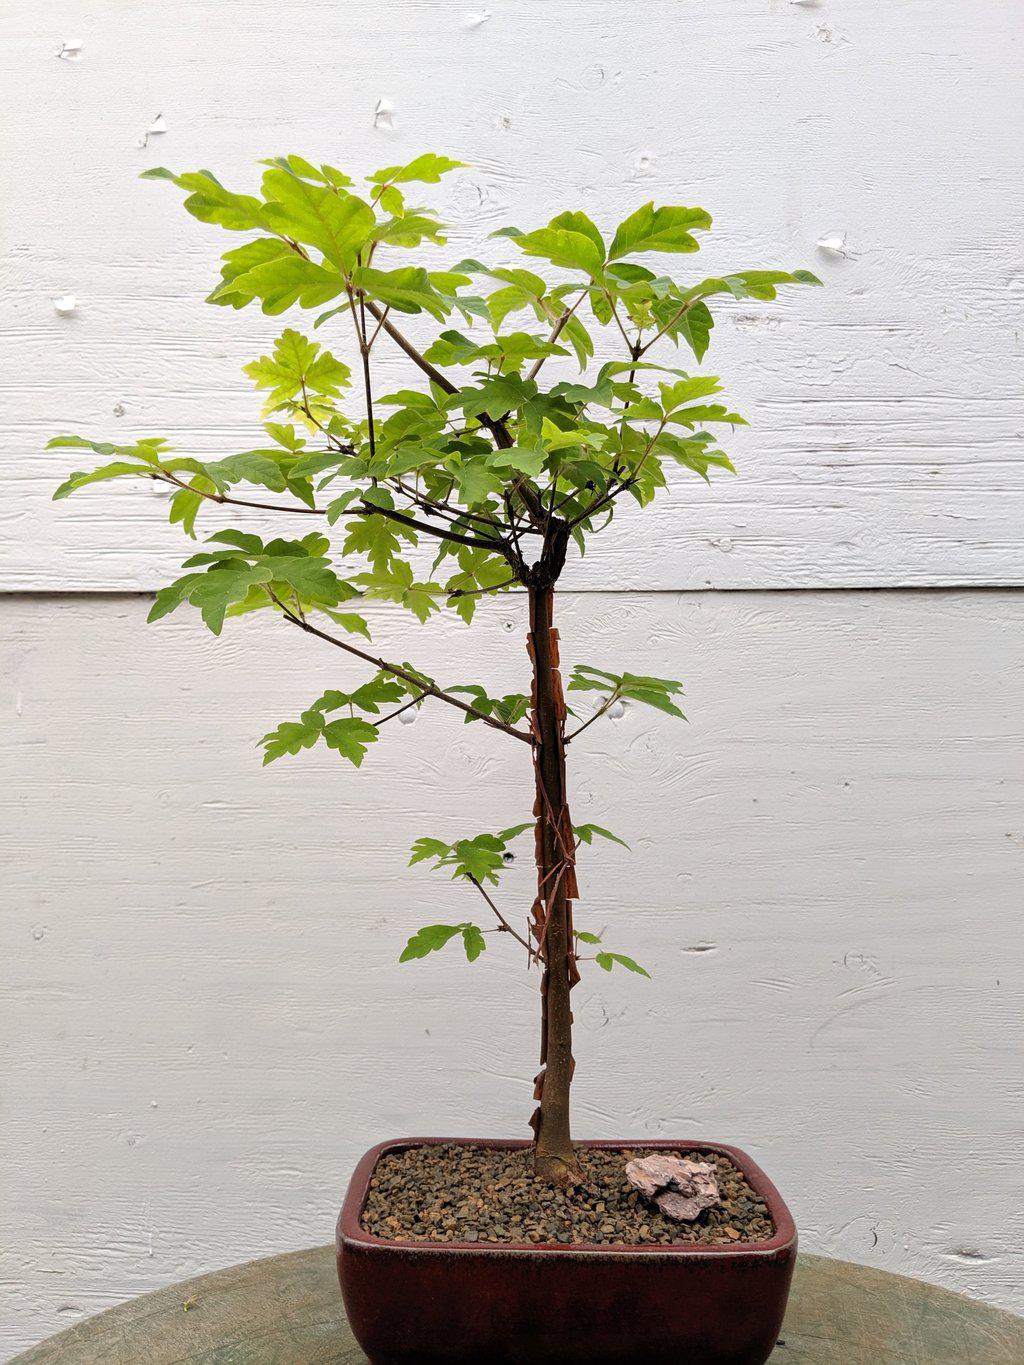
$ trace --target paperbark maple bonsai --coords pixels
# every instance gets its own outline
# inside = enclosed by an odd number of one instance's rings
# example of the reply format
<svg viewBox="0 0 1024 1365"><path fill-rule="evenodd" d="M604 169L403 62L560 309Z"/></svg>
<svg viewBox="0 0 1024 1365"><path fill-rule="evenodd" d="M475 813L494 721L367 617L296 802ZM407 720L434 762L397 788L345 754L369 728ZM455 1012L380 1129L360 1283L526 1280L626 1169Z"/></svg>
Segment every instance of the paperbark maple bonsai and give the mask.
<svg viewBox="0 0 1024 1365"><path fill-rule="evenodd" d="M518 264L435 264L445 228L433 210L406 204L407 186L435 182L462 163L430 154L370 175L361 194L341 171L292 156L267 161L259 196L228 191L210 172L145 171L186 191L185 207L195 218L248 236L224 254L220 281L207 302L239 310L256 301L271 316L298 307L316 312L314 326L346 327L356 370L291 327L245 372L265 395L263 445L219 458L174 453L163 437L116 444L60 435L49 445L87 447L110 462L67 478L55 498L102 480L137 476L171 485L170 519L195 539L198 514L206 504L273 511L319 523L302 538L269 540L237 528L219 530L183 566L187 573L157 593L150 621L190 603L215 635L227 617L262 609L373 667L373 675L350 691L328 691L263 738L266 763L323 743L358 767L385 723L435 698L529 749L536 778L532 821L446 843L432 836L415 841L411 862L428 861L475 887L502 932L540 969L541 1061L533 1119L536 1172L550 1181L571 1183L579 1173L569 1125L573 1065L570 993L579 976L580 945L594 946L596 965L647 974L638 963L573 925L576 849L610 831L571 823L566 782L566 747L622 698L680 717L680 682L577 663L566 689L601 697L589 717L576 718L563 699L554 593L570 551L584 552L589 537L612 524L621 497L648 506L676 468L701 476L733 468L709 428L744 421L717 400L719 381L650 359L657 344L686 345L700 363L712 333L711 297L774 299L778 284L820 283L809 271L745 270L687 285L635 259L694 253L712 218L701 208L643 205L616 227L609 244L586 213L563 212L535 231L502 228L505 249L555 268L554 281ZM411 664L386 659L352 639L371 635L353 603L382 597L420 620L449 608L471 623L478 599L519 589L528 595L530 690L497 697L480 684L441 685ZM538 889L521 931L492 897L509 843L533 828ZM418 928L400 958L419 959L459 938L471 963L487 946L481 927L470 921ZM419 385L383 395L374 389L374 356L381 344L397 346L419 376ZM594 328L609 333L619 357L595 364ZM583 376L544 384L557 364L574 356ZM410 553L422 540L437 549L429 571ZM239 494L248 484L292 500ZM424 318L438 330L428 344L419 339ZM415 341L406 331L406 316L417 317ZM401 263L414 250L426 263Z"/></svg>

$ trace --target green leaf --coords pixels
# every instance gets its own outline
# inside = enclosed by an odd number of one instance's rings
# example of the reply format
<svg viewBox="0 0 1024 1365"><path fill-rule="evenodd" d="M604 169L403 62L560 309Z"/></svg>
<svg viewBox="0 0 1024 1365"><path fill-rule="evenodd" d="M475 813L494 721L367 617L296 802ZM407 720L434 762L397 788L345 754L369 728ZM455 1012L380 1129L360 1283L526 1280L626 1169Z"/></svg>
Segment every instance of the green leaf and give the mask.
<svg viewBox="0 0 1024 1365"><path fill-rule="evenodd" d="M251 586L267 582L270 576L265 568L252 566L242 561L229 561L221 564L214 564L206 573L196 576L197 581L188 593L188 600L198 609L205 624L214 635L220 635L228 606L245 599ZM157 619L151 611L150 619ZM159 604L160 598L159 592L157 598Z"/></svg>
<svg viewBox="0 0 1024 1365"><path fill-rule="evenodd" d="M509 725L516 725L530 711L530 698L524 694L515 693L497 697L490 696L482 686L474 684L447 687L447 691L470 696L475 709L487 716L494 716ZM466 724L479 720L478 716L467 714Z"/></svg>
<svg viewBox="0 0 1024 1365"><path fill-rule="evenodd" d="M703 209L666 206L656 210L652 202L643 206L621 223L616 232L609 251L609 259L614 260L623 256L653 251L675 253L696 251L700 247L691 232L710 228L712 219Z"/></svg>
<svg viewBox="0 0 1024 1365"><path fill-rule="evenodd" d="M615 843L625 848L629 849L628 843L610 831L596 824L590 823L573 827L576 837L584 844L591 845L595 835Z"/></svg>
<svg viewBox="0 0 1024 1365"><path fill-rule="evenodd" d="M391 674L381 670L374 677L351 693L333 689L327 691L312 704L311 708L324 712L337 710L346 707L355 707L374 715L378 715L382 707L400 701L405 694L404 689Z"/></svg>
<svg viewBox="0 0 1024 1365"><path fill-rule="evenodd" d="M322 165L318 168L304 158L294 155L270 158L260 164L279 167L294 175L339 189L348 188L353 184L352 179L329 165Z"/></svg>
<svg viewBox="0 0 1024 1365"><path fill-rule="evenodd" d="M498 875L503 866L504 842L498 835L480 834L471 839L458 840L453 846L452 857L455 867L454 877L463 877L480 882L488 881L497 884Z"/></svg>
<svg viewBox="0 0 1024 1365"><path fill-rule="evenodd" d="M622 676L587 665L576 665L571 675L567 690L595 690L606 691L617 690L622 681Z"/></svg>
<svg viewBox="0 0 1024 1365"><path fill-rule="evenodd" d="M451 851L449 845L437 839L428 837L422 837L415 841L409 862L409 866L428 859L438 859L446 857Z"/></svg>
<svg viewBox="0 0 1024 1365"><path fill-rule="evenodd" d="M56 489L52 496L52 500L61 500L83 487L99 482L125 476L154 477L152 469L143 464L118 461L97 468L91 471L75 471Z"/></svg>
<svg viewBox="0 0 1024 1365"><path fill-rule="evenodd" d="M440 610L439 598L444 595L444 590L437 582L415 582L412 566L405 561L394 559L387 569L377 569L372 572L359 575L355 581L362 587L367 597L373 597L391 601L412 611L421 623L426 621L430 615Z"/></svg>
<svg viewBox="0 0 1024 1365"><path fill-rule="evenodd" d="M368 624L362 616L354 613L340 613L325 607L321 606L321 610L335 623L348 633L361 635L368 640L372 638Z"/></svg>
<svg viewBox="0 0 1024 1365"><path fill-rule="evenodd" d="M259 200L251 196L237 194L227 190L208 170L176 174L163 167L157 167L140 173L142 179L164 179L189 192L184 204L187 211L202 222L219 225L229 230L269 229L269 224L262 205Z"/></svg>
<svg viewBox="0 0 1024 1365"><path fill-rule="evenodd" d="M257 565L268 571L268 576L274 583L286 583L295 590L302 599L326 603L331 607L353 595L338 578L327 559L314 556L285 556L269 556Z"/></svg>
<svg viewBox="0 0 1024 1365"><path fill-rule="evenodd" d="M270 390L265 411L274 411L302 395L311 393L328 398L340 397L350 378L350 368L330 353L292 329L286 329L275 342L272 356L265 355L244 367L244 373L252 379L258 388Z"/></svg>
<svg viewBox="0 0 1024 1365"><path fill-rule="evenodd" d="M200 492L189 489L180 489L171 499L169 518L171 524L181 524L183 531L191 538L195 539L195 524L204 499ZM194 485L198 486L200 481L196 480ZM210 488L206 491L214 491Z"/></svg>
<svg viewBox="0 0 1024 1365"><path fill-rule="evenodd" d="M624 386L616 386L609 374L601 373L592 386L582 383L563 382L556 384L551 391L552 395L564 399L568 402L585 405L594 404L610 408L619 395L617 390Z"/></svg>
<svg viewBox="0 0 1024 1365"><path fill-rule="evenodd" d="M265 259L227 280L209 296L207 302L229 304L237 309L258 298L266 315L278 315L298 302L303 308L317 308L344 291L343 275L289 252Z"/></svg>
<svg viewBox="0 0 1024 1365"><path fill-rule="evenodd" d="M493 496L501 493L504 486L504 480L492 470L493 461L489 456L458 462L453 470L462 503L469 508L480 506Z"/></svg>
<svg viewBox="0 0 1024 1365"><path fill-rule="evenodd" d="M404 267L389 271L382 271L361 265L352 272L352 281L355 288L363 291L371 298L386 305L395 311L411 314L426 312L440 321L451 310L435 289L426 270L421 267Z"/></svg>
<svg viewBox="0 0 1024 1365"><path fill-rule="evenodd" d="M358 553L366 556L376 573L383 575L388 573L401 547L399 536L400 532L397 524L379 515L368 515L364 518L351 521L342 549L344 555ZM335 509L340 499L330 507Z"/></svg>
<svg viewBox="0 0 1024 1365"><path fill-rule="evenodd" d="M367 746L378 738L377 727L359 717L343 717L328 721L322 709L315 705L303 712L299 722L284 722L274 730L263 736L260 742L264 749L264 765L286 755L294 755L313 746L322 739L329 748L341 754L357 767L361 765Z"/></svg>
<svg viewBox="0 0 1024 1365"><path fill-rule="evenodd" d="M301 750L313 747L322 735L325 718L321 712L312 709L305 711L299 722L283 722L274 730L264 735L260 742L265 751L263 761L264 766L285 755L297 755Z"/></svg>
<svg viewBox="0 0 1024 1365"><path fill-rule="evenodd" d="M466 956L469 962L475 961L486 948L486 944L483 934L475 924L468 924L462 927L462 934Z"/></svg>
<svg viewBox="0 0 1024 1365"><path fill-rule="evenodd" d="M698 301L689 308L678 320L676 327L669 331L683 337L693 352L698 362L702 360L708 349L711 331L714 325L713 316L705 303Z"/></svg>
<svg viewBox="0 0 1024 1365"><path fill-rule="evenodd" d="M453 938L469 926L459 925L431 925L422 927L410 938L400 956L399 961L404 962L425 957L431 952L440 950Z"/></svg>
<svg viewBox="0 0 1024 1365"><path fill-rule="evenodd" d="M708 470L713 467L721 468L731 472L736 472L732 463L720 450L709 449L710 439L706 433L700 433L692 439L684 439L672 433L664 432L658 438L655 449L660 453L665 453L679 464L699 474L706 482L710 482Z"/></svg>
<svg viewBox="0 0 1024 1365"><path fill-rule="evenodd" d="M692 402L698 398L706 397L721 392L722 386L717 376L694 376L684 378L672 383L659 383L659 388L665 413L669 415L684 405Z"/></svg>
<svg viewBox="0 0 1024 1365"><path fill-rule="evenodd" d="M365 245L376 221L372 208L360 198L345 191L312 184L283 169L272 167L263 176L263 190L266 200L263 215L276 233L317 249L337 270L347 274L354 267L358 253Z"/></svg>
<svg viewBox="0 0 1024 1365"><path fill-rule="evenodd" d="M258 535L232 528L212 533L208 538L208 542L228 545L237 549L248 555L262 555L265 548L262 540Z"/></svg>
<svg viewBox="0 0 1024 1365"><path fill-rule="evenodd" d="M564 348L540 339L525 331L520 331L496 336L493 342L479 344L453 329L441 333L425 353L425 358L440 366L461 365L485 362L495 366L501 373L518 372L526 361L569 354Z"/></svg>
<svg viewBox="0 0 1024 1365"><path fill-rule="evenodd" d="M437 219L422 213L408 213L379 222L371 234L371 242L409 249L418 246L425 240L444 245L447 239L442 226ZM389 209L387 199L389 194L399 195L397 191L385 191L380 200L382 208Z"/></svg>
<svg viewBox="0 0 1024 1365"><path fill-rule="evenodd" d="M591 945L596 945L602 942L601 936L588 932L578 930L574 930L575 937L580 942Z"/></svg>
<svg viewBox="0 0 1024 1365"><path fill-rule="evenodd" d="M562 336L571 346L576 356L581 372L585 370L587 362L594 354L594 343L589 333L578 316L572 316L563 328Z"/></svg>
<svg viewBox="0 0 1024 1365"><path fill-rule="evenodd" d="M526 831L535 828L533 821L528 821L498 832L497 838L502 842L506 844Z"/></svg>
<svg viewBox="0 0 1024 1365"><path fill-rule="evenodd" d="M362 493L359 488L347 490L327 505L326 514L328 523L333 526L345 512L351 508L353 503L361 499ZM392 532L392 538L394 542L393 554L398 547L397 536ZM360 536L350 549L358 550L360 537ZM347 541L341 553L350 553ZM375 518L375 523L384 523L384 518ZM366 523L354 522L353 526L360 526Z"/></svg>
<svg viewBox="0 0 1024 1365"><path fill-rule="evenodd" d="M740 414L731 411L725 406L720 404L680 407L671 414L668 420L675 424L687 426L691 428L710 423L727 424L733 426L748 425L747 421Z"/></svg>
<svg viewBox="0 0 1024 1365"><path fill-rule="evenodd" d="M622 954L607 952L601 952L596 955L595 962L604 970L610 972L614 964L618 964L632 972L650 979L650 974L633 959Z"/></svg>
<svg viewBox="0 0 1024 1365"><path fill-rule="evenodd" d="M671 715L685 719L683 713L670 698L683 692L682 684L676 681L626 673L619 675L585 665L577 665L571 674L567 691L583 691L594 690L643 703Z"/></svg>
<svg viewBox="0 0 1024 1365"><path fill-rule="evenodd" d="M528 255L544 258L560 268L582 271L592 278L601 278L605 259L605 250L603 240L597 228L585 214L568 212L553 218L547 227L514 238L516 245Z"/></svg>
<svg viewBox="0 0 1024 1365"><path fill-rule="evenodd" d="M496 885L503 869L507 843L533 826L529 822L495 834L483 833L470 838L463 838L450 845L432 838L419 838L413 846L410 865L430 859L434 859L434 869L451 868L453 880L464 879L480 883L489 882Z"/></svg>
<svg viewBox="0 0 1024 1365"><path fill-rule="evenodd" d="M377 740L379 731L373 724L357 717L342 717L327 722L323 728L323 737L328 747L344 756L358 768L361 764L369 744Z"/></svg>
<svg viewBox="0 0 1024 1365"><path fill-rule="evenodd" d="M430 153L426 153L403 165L386 167L371 174L367 179L370 183L382 186L414 182L427 183L438 183L443 175L465 166L467 164Z"/></svg>

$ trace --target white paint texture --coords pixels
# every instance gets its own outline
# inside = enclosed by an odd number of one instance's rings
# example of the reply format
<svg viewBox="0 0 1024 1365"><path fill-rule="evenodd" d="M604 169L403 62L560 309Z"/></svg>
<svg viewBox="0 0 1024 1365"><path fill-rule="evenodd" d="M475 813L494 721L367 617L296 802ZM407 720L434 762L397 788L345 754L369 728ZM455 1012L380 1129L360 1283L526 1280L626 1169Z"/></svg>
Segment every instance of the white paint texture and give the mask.
<svg viewBox="0 0 1024 1365"><path fill-rule="evenodd" d="M480 11L424 0L170 0L158 6L8 5L0 56L3 103L0 586L31 592L154 588L178 567L183 544L145 490L107 487L55 506L48 497L68 461L41 447L59 429L111 437L164 432L188 449L224 452L251 446L258 406L239 371L288 322L202 305L228 237L189 220L168 188L135 180L146 165L211 166L231 184L253 183L259 156L294 151L363 171L433 148L473 163L437 192L454 230L443 258L502 252L485 234L579 205L609 224L647 197L706 204L717 223L694 274L758 264L810 265L829 286L769 304L724 304L708 362L755 425L731 438L739 479L686 483L567 576L565 656L684 677L691 727L626 709L583 739L572 781L576 814L619 829L636 850L585 849L583 916L657 971L653 982L597 974L576 994L581 1134L698 1134L740 1141L766 1163L794 1205L806 1247L928 1278L1022 1312L1020 1167L1022 598L1004 588L1024 582L1020 61L1024 11L1017 2L739 1L495 1ZM0 1354L126 1297L205 1269L330 1238L330 1220L358 1151L387 1132L520 1132L536 1053L533 985L498 941L473 970L448 958L398 968L393 959L410 926L470 909L455 889L403 864L413 836L514 821L529 804L528 775L499 737L430 711L385 738L360 774L318 753L260 771L253 739L351 670L265 621L237 623L218 644L184 616L145 631L142 598L45 596L0 599L4 1142L0 1154ZM415 659L453 679L522 680L521 607L501 602L477 629L416 627ZM678 589L960 585L995 591L686 594ZM673 1054L716 1057L698 1076L637 1067L637 1056Z"/></svg>
<svg viewBox="0 0 1024 1365"><path fill-rule="evenodd" d="M240 0L177 0L131 12L115 1L8 6L1 54L4 132L3 440L8 491L0 507L0 575L7 587L153 588L178 564L179 541L129 489L94 490L85 504L52 506L47 499L67 458L40 450L54 430L167 434L186 448L223 452L250 447L259 406L239 370L285 322L204 306L219 254L238 238L189 220L169 187L135 179L144 166L211 167L230 184L255 184L258 157L294 150L362 172L432 148L473 163L435 192L454 230L441 259L514 253L485 234L508 221L531 227L567 205L585 208L608 225L647 197L704 204L717 218L704 253L674 263L694 275L749 265L806 265L822 273L827 289L790 291L779 304L725 304L706 365L725 377L729 397L755 425L730 439L742 478L684 482L634 529L657 552L639 560L629 539L601 549L572 575L577 586L733 587L1022 582L1024 471L1020 453L1024 352L1021 336L1024 104L1019 95L1024 9L1017 0L967 5L948 0L836 0L812 10L774 0L497 2L486 23L466 28L468 10L428 0ZM54 59L62 30L76 34L88 59L72 64ZM134 143L159 109L169 130L141 151ZM51 298L74 292L80 304L73 318L55 317ZM815 243L845 233L851 255L825 254ZM392 361L386 380L411 378L405 360Z"/></svg>
<svg viewBox="0 0 1024 1365"><path fill-rule="evenodd" d="M536 982L497 935L472 969L454 953L399 967L395 958L412 927L479 913L468 891L404 863L413 837L506 826L529 815L529 757L504 736L465 725L440 704L380 741L360 772L319 751L261 769L254 740L329 685L345 685L361 672L278 622L236 621L219 643L183 616L145 628L145 600L108 598L2 600L3 965L7 1038L4 1231L0 1241L6 1343L13 1347L127 1296L221 1264L326 1240L353 1160L375 1139L402 1132L523 1133L536 1054ZM923 1277L1021 1310L1024 1187L1019 1159L1022 999L1019 945L1024 838L1024 597L999 590L985 593L587 594L567 598L561 620L565 660L629 663L642 640L645 667L686 680L689 726L628 706L620 720L593 726L573 753L573 814L614 828L634 847L583 849L579 920L653 969L653 981L589 971L575 996L579 1135L702 1136L739 1141L770 1169L794 1207L804 1247ZM473 633L479 665L463 673L471 634L461 627L418 632L415 658L444 677L485 675L511 688L523 680L523 601L491 606ZM530 872L524 852L501 901L526 913ZM372 619L383 646L401 638L384 607Z"/></svg>

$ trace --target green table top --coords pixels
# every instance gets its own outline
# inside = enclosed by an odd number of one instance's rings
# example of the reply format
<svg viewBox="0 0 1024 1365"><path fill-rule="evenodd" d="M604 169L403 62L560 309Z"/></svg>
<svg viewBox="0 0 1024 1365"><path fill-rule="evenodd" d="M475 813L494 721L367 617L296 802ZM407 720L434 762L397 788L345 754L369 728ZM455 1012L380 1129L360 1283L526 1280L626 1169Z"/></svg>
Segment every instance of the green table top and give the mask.
<svg viewBox="0 0 1024 1365"><path fill-rule="evenodd" d="M346 1321L335 1274L333 1248L323 1247L256 1261L193 1279L130 1301L71 1328L16 1357L11 1365L226 1365L365 1365L365 1358L352 1337ZM1024 1365L1024 1319L917 1281L844 1262L801 1255L795 1276L788 1313L772 1365L1003 1365Z"/></svg>

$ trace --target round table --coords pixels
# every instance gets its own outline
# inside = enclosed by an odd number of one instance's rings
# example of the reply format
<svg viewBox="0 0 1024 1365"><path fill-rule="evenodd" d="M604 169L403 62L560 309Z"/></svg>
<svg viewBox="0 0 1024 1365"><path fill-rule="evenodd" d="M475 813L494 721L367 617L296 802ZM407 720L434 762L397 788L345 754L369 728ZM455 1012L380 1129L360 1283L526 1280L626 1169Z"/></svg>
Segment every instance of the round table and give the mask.
<svg viewBox="0 0 1024 1365"><path fill-rule="evenodd" d="M345 1318L336 1279L333 1248L322 1247L251 1262L156 1291L84 1321L16 1357L11 1365L272 1365L365 1365L364 1355L353 1340ZM811 1256L799 1257L788 1312L772 1365L999 1365L1021 1365L1024 1360L1024 1319L917 1281L844 1262Z"/></svg>

